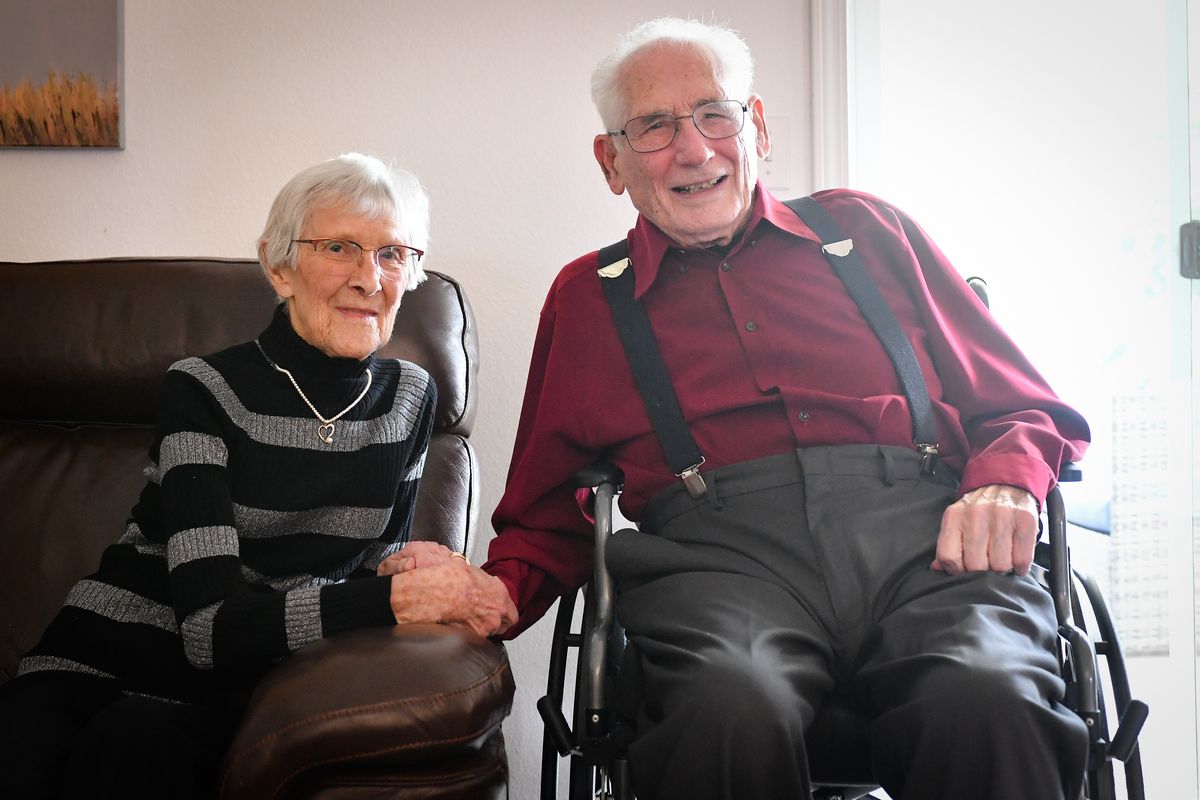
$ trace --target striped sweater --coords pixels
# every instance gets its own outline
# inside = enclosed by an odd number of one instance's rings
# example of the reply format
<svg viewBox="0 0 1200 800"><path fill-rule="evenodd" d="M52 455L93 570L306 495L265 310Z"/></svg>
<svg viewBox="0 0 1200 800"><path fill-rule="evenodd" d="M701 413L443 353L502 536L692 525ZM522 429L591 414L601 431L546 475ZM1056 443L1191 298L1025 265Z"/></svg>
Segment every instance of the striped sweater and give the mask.
<svg viewBox="0 0 1200 800"><path fill-rule="evenodd" d="M128 691L181 700L197 699L216 689L245 688L275 661L326 635L367 626L395 624L390 607L390 577L376 577L375 566L407 540L434 415L437 392L428 373L411 363L371 357L363 361L327 357L295 335L281 306L256 345L249 342L203 358L189 358L172 365L164 379L159 420L143 490L122 538L104 552L98 571L77 583L36 647L21 662L20 675L41 670L68 670L115 678ZM334 415L360 395L369 369L374 377L367 395L337 422L331 444L317 437L318 421L287 378L264 360L264 352L276 364L289 370L321 414Z"/></svg>

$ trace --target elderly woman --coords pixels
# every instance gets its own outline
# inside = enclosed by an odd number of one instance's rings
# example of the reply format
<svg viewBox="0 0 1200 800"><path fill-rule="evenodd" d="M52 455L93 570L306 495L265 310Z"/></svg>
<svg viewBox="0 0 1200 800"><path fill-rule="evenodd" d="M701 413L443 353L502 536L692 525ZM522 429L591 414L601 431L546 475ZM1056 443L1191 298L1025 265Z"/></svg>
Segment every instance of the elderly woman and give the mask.
<svg viewBox="0 0 1200 800"><path fill-rule="evenodd" d="M217 770L251 688L267 668L301 647L339 631L402 622L448 622L488 633L515 620L515 609L493 579L436 544L407 542L435 409L436 391L428 373L413 364L374 356L390 336L403 294L424 279L420 264L428 234L428 200L414 176L353 153L324 162L297 174L276 197L257 250L264 273L282 302L260 337L212 355L179 361L166 373L148 480L122 539L105 551L98 571L76 585L37 646L22 659L19 675L0 688L0 796L200 797L213 795Z"/></svg>

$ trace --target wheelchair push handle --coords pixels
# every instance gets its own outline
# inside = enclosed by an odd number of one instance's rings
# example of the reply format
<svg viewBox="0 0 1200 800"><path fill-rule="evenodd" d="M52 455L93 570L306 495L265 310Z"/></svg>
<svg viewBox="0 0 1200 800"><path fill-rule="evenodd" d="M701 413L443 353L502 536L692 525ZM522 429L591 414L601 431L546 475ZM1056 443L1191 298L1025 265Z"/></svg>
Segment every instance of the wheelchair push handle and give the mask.
<svg viewBox="0 0 1200 800"><path fill-rule="evenodd" d="M975 294L986 308L987 306L990 310L990 300L987 289L988 285L986 280L979 276L970 276L964 280L968 286Z"/></svg>

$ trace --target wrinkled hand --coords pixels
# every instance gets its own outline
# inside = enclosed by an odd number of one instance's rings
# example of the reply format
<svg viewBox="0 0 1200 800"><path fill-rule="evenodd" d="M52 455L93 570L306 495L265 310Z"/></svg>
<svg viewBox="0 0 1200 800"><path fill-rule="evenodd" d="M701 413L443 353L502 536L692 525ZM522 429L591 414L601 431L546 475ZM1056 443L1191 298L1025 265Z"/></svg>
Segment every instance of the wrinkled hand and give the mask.
<svg viewBox="0 0 1200 800"><path fill-rule="evenodd" d="M391 575L406 572L413 569L432 566L445 562L453 557L454 551L444 545L429 541L411 541L395 553L389 556L380 563L377 569L377 575Z"/></svg>
<svg viewBox="0 0 1200 800"><path fill-rule="evenodd" d="M947 508L943 516L935 557L931 568L953 574L974 571L1014 572L1018 575L1027 575L1030 571L1037 538L1037 506L1035 498L1025 490L1010 485L987 485L969 492Z"/></svg>
<svg viewBox="0 0 1200 800"><path fill-rule="evenodd" d="M460 559L447 559L440 564L393 574L391 589L391 607L397 623L439 623L468 628L481 636L497 635L508 629L517 620L517 610L504 584L498 579Z"/></svg>

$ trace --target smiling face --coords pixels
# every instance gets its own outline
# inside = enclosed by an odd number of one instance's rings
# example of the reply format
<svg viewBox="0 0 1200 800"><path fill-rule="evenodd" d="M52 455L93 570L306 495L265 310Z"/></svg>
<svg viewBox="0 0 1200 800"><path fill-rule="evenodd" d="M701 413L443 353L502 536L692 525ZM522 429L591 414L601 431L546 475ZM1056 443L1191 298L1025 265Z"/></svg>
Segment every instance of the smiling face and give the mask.
<svg viewBox="0 0 1200 800"><path fill-rule="evenodd" d="M618 148L612 137L605 134L596 137L593 149L611 190L618 195L627 190L636 209L678 244L686 248L728 244L744 227L750 215L757 176L757 159L767 155L770 146L760 98L753 96L747 100L751 115L740 134L723 139L708 139L701 134L690 119L681 119L674 141L664 149L648 153L636 153L624 141ZM668 44L652 45L630 57L622 68L619 85L629 119L655 113L667 113L678 116L689 114L703 102L730 99L717 81L709 56L693 46Z"/></svg>
<svg viewBox="0 0 1200 800"><path fill-rule="evenodd" d="M364 252L358 265L347 275L337 275L327 262L307 244L297 244L300 259L294 269L287 265L272 266L268 276L277 294L286 300L293 330L308 343L330 356L363 359L389 341L407 278L383 280L370 252ZM367 249L391 244L406 244L403 235L391 219L366 217L343 204L311 211L299 238L339 238L355 241Z"/></svg>

